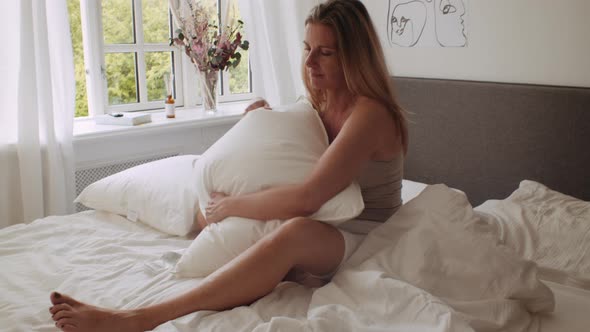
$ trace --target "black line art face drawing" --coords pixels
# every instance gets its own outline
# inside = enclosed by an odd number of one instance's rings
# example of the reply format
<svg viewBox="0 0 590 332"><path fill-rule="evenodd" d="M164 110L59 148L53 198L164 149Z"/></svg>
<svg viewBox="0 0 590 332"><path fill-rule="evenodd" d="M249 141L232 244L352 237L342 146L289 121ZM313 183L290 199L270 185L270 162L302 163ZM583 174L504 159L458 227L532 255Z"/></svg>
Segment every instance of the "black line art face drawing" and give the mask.
<svg viewBox="0 0 590 332"><path fill-rule="evenodd" d="M466 46L467 41L465 30L463 17L465 14L465 6L462 0L435 0L434 3L435 28L437 40L441 46L458 47Z"/></svg>
<svg viewBox="0 0 590 332"><path fill-rule="evenodd" d="M425 5L422 1L417 0L402 2L399 0L390 0L387 24L387 29L389 42L400 46L409 47L416 45L422 35L426 22L427 13Z"/></svg>
<svg viewBox="0 0 590 332"><path fill-rule="evenodd" d="M396 45L404 47L427 46L458 47L463 47L467 45L467 39L465 29L464 18L466 13L465 0L389 0L389 4L387 20L387 34L390 45Z"/></svg>

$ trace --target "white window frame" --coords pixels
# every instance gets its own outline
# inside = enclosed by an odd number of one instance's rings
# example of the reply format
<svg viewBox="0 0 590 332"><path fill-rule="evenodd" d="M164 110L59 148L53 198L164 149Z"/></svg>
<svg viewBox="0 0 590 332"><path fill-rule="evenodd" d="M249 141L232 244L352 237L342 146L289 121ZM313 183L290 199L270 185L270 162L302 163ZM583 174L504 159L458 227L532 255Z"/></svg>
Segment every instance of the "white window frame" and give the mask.
<svg viewBox="0 0 590 332"><path fill-rule="evenodd" d="M113 112L163 109L163 101L143 101L140 96L147 100L145 57L145 52L158 51L172 51L174 55L175 85L176 102L177 106L194 107L202 104L196 70L186 55L175 47L161 44L144 44L143 35L143 28L137 28L143 23L142 6L142 0L129 0L133 5L136 44L124 44L104 45L101 1L91 0L80 0L81 20L83 38L84 58L86 71L88 106L88 113L90 117ZM140 102L120 105L109 105L105 61L105 54L112 53L128 53L137 53L136 70L139 89L137 92ZM223 86L223 90L218 98L219 103L251 99L253 97L251 72L249 68L249 92L231 94L229 86L229 72L222 70L222 79L217 82ZM221 14L225 12L230 0L217 0Z"/></svg>
<svg viewBox="0 0 590 332"><path fill-rule="evenodd" d="M229 71L225 71L225 70L221 72L222 76L221 80L218 84L222 85L223 88L222 95L219 100L222 102L227 101L235 101L251 99L255 96L253 95L252 82L252 73L250 68L250 64L248 62L248 81L249 93L240 93L232 94L229 86L230 78ZM226 13L230 3L238 0L217 0L219 9L218 14L218 18L221 27L225 23L223 22L224 18L220 13Z"/></svg>

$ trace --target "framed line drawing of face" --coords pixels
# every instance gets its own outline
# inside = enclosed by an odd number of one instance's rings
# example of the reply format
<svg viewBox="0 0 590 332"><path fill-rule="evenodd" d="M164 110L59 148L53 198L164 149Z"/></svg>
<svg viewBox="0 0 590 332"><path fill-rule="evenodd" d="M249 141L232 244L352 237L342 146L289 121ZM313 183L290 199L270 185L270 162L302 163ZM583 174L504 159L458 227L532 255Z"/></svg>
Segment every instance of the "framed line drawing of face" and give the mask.
<svg viewBox="0 0 590 332"><path fill-rule="evenodd" d="M423 2L419 0L390 0L388 13L387 28L388 39L390 44L405 47L412 47L420 40L426 24L427 16L427 9Z"/></svg>
<svg viewBox="0 0 590 332"><path fill-rule="evenodd" d="M465 33L464 19L463 18L466 12L463 0L434 0L434 7L435 31L437 40L442 47L461 47L466 46L467 40Z"/></svg>
<svg viewBox="0 0 590 332"><path fill-rule="evenodd" d="M389 5L386 22L386 33L390 46L413 47L465 47L467 43L467 37L465 23L467 0L388 0Z"/></svg>

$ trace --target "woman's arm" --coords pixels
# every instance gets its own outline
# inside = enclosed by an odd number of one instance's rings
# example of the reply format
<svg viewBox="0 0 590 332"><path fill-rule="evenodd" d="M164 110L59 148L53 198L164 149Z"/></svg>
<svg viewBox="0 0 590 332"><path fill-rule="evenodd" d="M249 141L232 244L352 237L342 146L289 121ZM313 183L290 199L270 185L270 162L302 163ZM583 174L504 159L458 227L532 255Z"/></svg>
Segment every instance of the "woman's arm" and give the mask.
<svg viewBox="0 0 590 332"><path fill-rule="evenodd" d="M305 216L313 213L312 209L307 207L302 199L306 196L303 193L305 189L305 185L284 185L271 188L254 193L236 196L227 196L222 193L213 193L206 211L206 219L207 223L212 223L220 221L229 216L236 216L259 220L288 219L294 216Z"/></svg>
<svg viewBox="0 0 590 332"><path fill-rule="evenodd" d="M217 222L229 216L238 216L253 219L263 220L280 219L284 220L299 216L306 216L314 213L327 201L348 186L358 175L362 168L383 145L383 136L392 137L384 134L386 130L390 131L395 127L391 125L393 120L383 106L371 101L358 102L356 107L333 142L321 157L308 178L302 184L278 186L254 193L237 196L214 195L206 211L207 222Z"/></svg>

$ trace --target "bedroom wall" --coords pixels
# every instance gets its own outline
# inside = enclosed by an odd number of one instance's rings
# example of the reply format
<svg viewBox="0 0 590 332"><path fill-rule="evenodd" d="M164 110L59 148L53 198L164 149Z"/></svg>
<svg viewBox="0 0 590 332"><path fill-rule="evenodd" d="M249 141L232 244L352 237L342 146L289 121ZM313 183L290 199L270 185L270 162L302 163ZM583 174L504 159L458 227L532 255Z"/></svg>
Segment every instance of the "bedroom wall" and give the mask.
<svg viewBox="0 0 590 332"><path fill-rule="evenodd" d="M468 44L466 48L449 48L429 47L407 48L390 45L385 36L382 40L389 65L395 76L440 78L500 82L524 83L586 87L590 87L590 21L588 17L590 10L590 0L496 0L492 1L464 0L468 16L465 22L467 32ZM387 15L389 0L363 0L379 29L386 29Z"/></svg>

